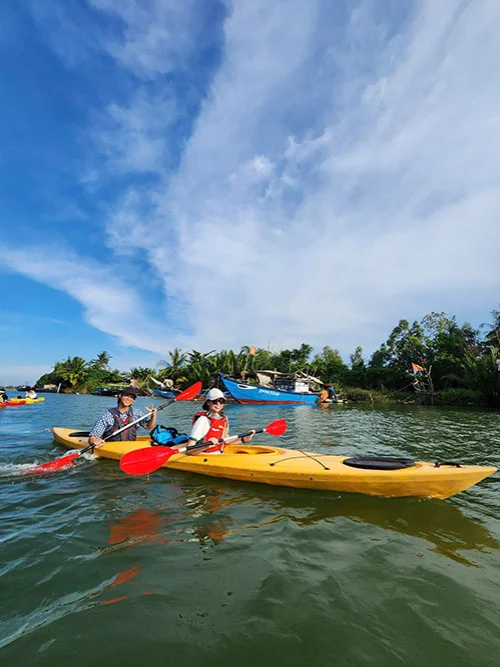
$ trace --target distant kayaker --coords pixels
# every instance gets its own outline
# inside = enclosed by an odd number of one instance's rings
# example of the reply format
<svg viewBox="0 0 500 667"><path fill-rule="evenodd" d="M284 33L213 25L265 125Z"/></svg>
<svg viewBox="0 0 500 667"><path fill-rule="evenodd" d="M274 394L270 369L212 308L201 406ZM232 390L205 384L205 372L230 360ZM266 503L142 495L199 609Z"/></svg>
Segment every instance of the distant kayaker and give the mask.
<svg viewBox="0 0 500 667"><path fill-rule="evenodd" d="M9 399L5 389L1 388L0 389L0 403L7 402Z"/></svg>
<svg viewBox="0 0 500 667"><path fill-rule="evenodd" d="M150 413L149 421L144 420L138 424L135 424L113 437L109 437L113 433L127 424L132 422L138 419L142 416L146 416L141 410L132 407L137 395L137 388L129 386L119 391L118 398L118 404L116 408L112 408L106 411L97 421L90 432L88 443L99 447L103 445L105 441L121 441L123 440L132 441L136 440L138 425L150 431L156 425L156 419L157 409L152 405L147 409Z"/></svg>
<svg viewBox="0 0 500 667"><path fill-rule="evenodd" d="M37 398L37 396L36 392L33 387L28 387L26 392L25 393L25 397L28 398L33 399Z"/></svg>
<svg viewBox="0 0 500 667"><path fill-rule="evenodd" d="M228 438L229 426L228 418L223 411L225 400L223 392L216 388L212 388L207 392L205 401L202 407L204 410L195 414L192 421L192 428L187 445L189 446L203 440L214 445L205 450L206 453L222 452L223 446L217 443L218 439ZM242 439L231 440L230 444L247 443L251 441L255 432L253 429L249 435Z"/></svg>

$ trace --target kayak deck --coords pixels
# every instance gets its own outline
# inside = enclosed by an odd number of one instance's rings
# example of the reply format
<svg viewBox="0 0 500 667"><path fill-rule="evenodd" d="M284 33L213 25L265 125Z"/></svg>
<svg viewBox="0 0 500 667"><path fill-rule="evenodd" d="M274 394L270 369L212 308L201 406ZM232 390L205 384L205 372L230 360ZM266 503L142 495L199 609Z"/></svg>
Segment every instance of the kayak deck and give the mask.
<svg viewBox="0 0 500 667"><path fill-rule="evenodd" d="M464 465L459 467L446 465L436 467L434 463L416 461L414 466L395 470L379 470L354 468L344 464L345 456L326 455L282 448L254 445L227 445L223 454L207 454L200 451L190 455L180 454L172 456L163 467L217 477L283 486L341 492L348 492L390 497L416 496L445 499L470 487L496 471L495 467L472 466ZM134 441L109 442L93 452L98 456L118 460L127 452L151 446L149 436L145 435ZM70 449L85 447L88 443L87 437L72 436L72 429L53 427L54 440Z"/></svg>

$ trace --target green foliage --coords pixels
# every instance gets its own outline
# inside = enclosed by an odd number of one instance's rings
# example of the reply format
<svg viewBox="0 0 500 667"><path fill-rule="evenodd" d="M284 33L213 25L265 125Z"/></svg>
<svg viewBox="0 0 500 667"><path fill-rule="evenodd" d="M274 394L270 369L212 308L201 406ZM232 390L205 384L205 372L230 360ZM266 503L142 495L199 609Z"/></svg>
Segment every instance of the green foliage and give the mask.
<svg viewBox="0 0 500 667"><path fill-rule="evenodd" d="M486 405L500 407L500 310L492 310L492 321L484 338L468 323L459 327L454 316L433 312L410 325L408 320L401 320L366 364L362 348L358 346L350 356L349 365L344 362L338 350L327 345L311 359L313 348L304 342L297 348L274 352L261 348L254 349L244 345L240 350L213 350L203 353L196 350L184 353L179 347L169 352L167 361L158 362L159 369L136 367L131 369L130 377L145 386L149 376L173 380L175 388L182 389L200 380L205 388L213 385L218 372L235 377L243 377L245 373L260 370L273 370L286 373L302 371L319 378L324 382L344 387L343 396L349 400L363 402L386 400L403 400L408 397L402 392L412 389L415 376L412 371L412 363L417 363L430 371L435 390L440 392L440 401L477 404L479 395ZM124 381L123 373L109 368L110 354L103 350L90 363L77 356L56 362L52 371L38 379L37 384L61 384L63 391L90 391L105 384Z"/></svg>
<svg viewBox="0 0 500 667"><path fill-rule="evenodd" d="M487 333L485 339L485 343L487 346L494 347L498 350L500 347L500 310L493 310L491 314L494 321L489 325L482 325L491 327Z"/></svg>
<svg viewBox="0 0 500 667"><path fill-rule="evenodd" d="M383 367L377 367L369 366L366 370L364 378L367 387L378 390L385 390L389 388L403 388L409 384L408 377L408 373L401 369L389 366Z"/></svg>
<svg viewBox="0 0 500 667"><path fill-rule="evenodd" d="M105 351L101 351L97 356L97 358L92 360L88 363L89 368L93 366L101 369L108 369L110 361L112 357L109 353Z"/></svg>
<svg viewBox="0 0 500 667"><path fill-rule="evenodd" d="M329 346L325 346L320 354L316 354L309 368L311 374L322 379L327 383L341 383L345 382L349 374L349 368L342 359L338 350L333 349Z"/></svg>
<svg viewBox="0 0 500 667"><path fill-rule="evenodd" d="M146 367L133 367L130 372L130 379L136 380L141 384L145 384L150 376L156 377L156 373L153 369Z"/></svg>
<svg viewBox="0 0 500 667"><path fill-rule="evenodd" d="M470 405L479 406L485 404L485 399L483 395L480 391L476 390L460 388L451 388L440 390L437 402L446 405Z"/></svg>
<svg viewBox="0 0 500 667"><path fill-rule="evenodd" d="M68 357L65 362L58 362L54 370L54 373L59 376L64 384L74 390L84 383L88 376L88 368L87 364L83 358L76 356L72 358Z"/></svg>
<svg viewBox="0 0 500 667"><path fill-rule="evenodd" d="M374 403L373 393L367 390L360 388L347 388L342 390L342 398L350 402L363 403Z"/></svg>
<svg viewBox="0 0 500 667"><path fill-rule="evenodd" d="M499 359L499 352L498 348L488 346L480 353L476 353L469 351L465 358L464 369L464 385L470 388L478 390L486 400L487 404L493 407L500 407L500 373L498 361Z"/></svg>

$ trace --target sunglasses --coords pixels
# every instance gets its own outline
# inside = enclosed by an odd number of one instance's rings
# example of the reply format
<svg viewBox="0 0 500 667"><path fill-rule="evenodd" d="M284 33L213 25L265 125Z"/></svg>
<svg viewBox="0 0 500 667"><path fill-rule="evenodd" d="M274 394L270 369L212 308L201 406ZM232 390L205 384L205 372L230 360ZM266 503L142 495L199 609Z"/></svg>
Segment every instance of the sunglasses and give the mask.
<svg viewBox="0 0 500 667"><path fill-rule="evenodd" d="M128 397L133 399L134 401L136 398L136 396L132 394L126 393L122 394L123 397Z"/></svg>
<svg viewBox="0 0 500 667"><path fill-rule="evenodd" d="M218 398L211 401L214 404L223 404L225 403L225 399L223 398Z"/></svg>

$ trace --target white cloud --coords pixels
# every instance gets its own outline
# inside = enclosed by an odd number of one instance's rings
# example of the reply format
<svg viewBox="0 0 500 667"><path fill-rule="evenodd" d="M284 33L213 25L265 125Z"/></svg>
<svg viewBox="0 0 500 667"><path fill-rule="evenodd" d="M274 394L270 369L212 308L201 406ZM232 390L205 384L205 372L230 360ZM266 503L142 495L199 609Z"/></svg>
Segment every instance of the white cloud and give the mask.
<svg viewBox="0 0 500 667"><path fill-rule="evenodd" d="M170 126L179 118L176 101L169 96L168 90L159 92L139 88L125 107L114 103L107 106L92 132L93 138L106 160L106 167L113 172L129 173L160 172L169 159L167 135Z"/></svg>
<svg viewBox="0 0 500 667"><path fill-rule="evenodd" d="M66 249L51 247L26 247L19 249L13 249L0 245L0 258L3 267L22 274L50 287L65 292L83 305L85 318L90 325L102 331L116 336L121 344L150 350L164 355L176 340L182 340L181 334L175 340L161 320L156 320L148 315L149 300L137 290L132 272L120 272L118 265L102 266L89 260L84 260Z"/></svg>
<svg viewBox="0 0 500 667"><path fill-rule="evenodd" d="M91 5L96 9L119 19L123 26L122 34L102 41L100 46L123 65L139 76L146 79L171 72L184 67L183 56L188 52L192 52L197 45L193 38L193 29L196 25L197 4L196 0L146 0L89 0Z"/></svg>
<svg viewBox="0 0 500 667"><path fill-rule="evenodd" d="M152 89L137 88L127 100L104 110L113 125L104 129L97 146L116 167L131 175L144 170L156 174L156 184L128 183L107 220L108 243L117 258L138 250L165 294L165 311L194 328L191 337L169 337L169 344L204 349L253 344L262 345L329 344L348 352L359 343L371 351L383 341L399 317L418 318L430 310L458 309L464 317L496 306L500 278L496 253L500 240L500 188L497 177L500 150L498 73L500 5L492 0L415 1L406 15L375 14L373 3L356 3L342 22L342 11L323 1L239 0L225 20L222 59L205 100L178 157L179 165L172 169L172 120L180 110L167 96L163 73L183 70L183 60L196 49L195 3L151 2L92 0L94 8L118 16L126 26L121 40L101 44L120 64L160 88L155 102ZM162 352L167 328L151 315L139 332L129 318L140 308L134 291L116 283L102 267L86 268L78 278L67 278L60 261L53 282L82 302L92 325L121 337L123 342ZM43 276L42 268L27 275Z"/></svg>
<svg viewBox="0 0 500 667"><path fill-rule="evenodd" d="M187 297L197 318L199 335L210 346L252 340L262 344L269 338L316 342L338 340L377 345L365 324L382 321L388 329L396 323L393 318L459 304L457 293L464 295L463 310L494 304L500 276L494 252L499 240L500 189L495 182L500 143L497 111L500 99L494 65L499 53L496 37L500 16L496 3L449 3L447 8L423 2L415 19L394 40L379 44L380 32L367 11L359 7L349 27L353 38L349 53L338 55L333 65L313 55L327 37L314 22L313 5L288 3L287 19L274 4L259 3L260 12L239 4L227 25L225 60L213 84L211 98L202 112L177 176L166 195L178 216L180 251L177 274L189 288ZM309 91L295 87L303 68L321 88L315 73L321 65L332 88L329 105L317 110L306 104L307 118L300 128L302 137L287 137L284 110L294 111L298 98ZM257 158L272 166L264 183L247 167ZM276 40L274 30L286 23L290 40ZM377 53L366 50L364 38L376 34ZM338 63L349 63L341 74L354 73L352 79L339 75ZM221 302L226 306L222 329L218 315ZM274 126L276 113L284 122L283 128ZM282 89L282 98L276 100L276 89ZM337 89L343 105L338 109Z"/></svg>

